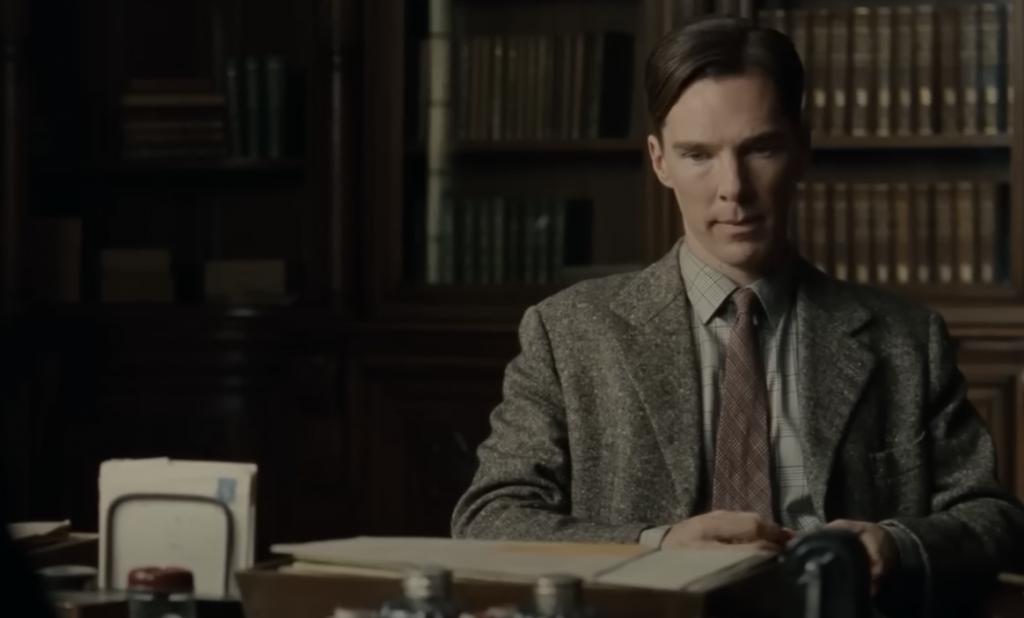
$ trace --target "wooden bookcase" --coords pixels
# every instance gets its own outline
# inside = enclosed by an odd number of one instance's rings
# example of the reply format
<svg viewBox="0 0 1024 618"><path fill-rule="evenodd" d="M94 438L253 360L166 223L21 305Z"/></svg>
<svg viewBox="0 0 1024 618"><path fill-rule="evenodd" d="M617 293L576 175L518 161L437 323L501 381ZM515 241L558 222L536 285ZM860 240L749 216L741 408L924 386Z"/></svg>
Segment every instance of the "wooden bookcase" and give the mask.
<svg viewBox="0 0 1024 618"><path fill-rule="evenodd" d="M10 142L5 170L11 180L5 213L17 213L20 223L6 228L6 240L25 232L51 260L36 257L9 274L8 297L29 304L73 303L118 310L121 304L161 312L200 305L214 312L231 311L235 298L208 297L208 267L213 263L257 264L256 285L283 283L277 292L241 302L265 310L339 306L345 276L340 256L346 247L341 203L352 189L341 180L342 168L350 162L348 127L339 90L341 49L352 44L350 2L289 3L266 0L244 4L238 1L137 3L109 0L86 8L62 0L10 1L11 34L6 57L8 122L19 138ZM39 284L32 262L49 262L72 287L56 291ZM139 254L103 257L110 251L155 252L157 265L142 266Z"/></svg>
<svg viewBox="0 0 1024 618"><path fill-rule="evenodd" d="M426 3L391 0L367 8L367 63L375 78L366 92L370 125L379 129L365 151L381 180L368 187L369 229L375 231L367 294L372 314L506 320L528 304L578 279L635 267L662 255L681 233L674 201L652 181L644 140L647 130L642 94L643 64L650 46L669 28L696 14L736 11L790 34L804 59L808 78L808 119L813 129L814 161L795 205L794 236L809 259L840 278L892 288L947 310L953 322L983 326L1009 306L1024 306L1024 256L1021 252L1021 199L1010 178L1021 177L1020 140L1012 132L1022 112L1012 95L1020 67L1009 63L1019 45L1015 35L1021 18L1012 3L746 2L643 0L481 2L466 0ZM589 114L600 115L605 102L606 133L586 131ZM602 56L598 37L615 41Z"/></svg>

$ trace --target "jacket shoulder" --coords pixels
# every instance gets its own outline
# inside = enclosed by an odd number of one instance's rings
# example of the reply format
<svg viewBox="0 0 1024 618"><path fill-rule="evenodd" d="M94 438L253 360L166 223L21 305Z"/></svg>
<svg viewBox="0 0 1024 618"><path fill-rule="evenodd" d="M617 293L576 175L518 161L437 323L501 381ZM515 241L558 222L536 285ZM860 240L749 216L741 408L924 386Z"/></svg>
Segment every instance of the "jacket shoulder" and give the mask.
<svg viewBox="0 0 1024 618"><path fill-rule="evenodd" d="M546 298L535 306L547 322L594 315L611 312L611 305L624 289L634 282L642 271L638 270L631 272L618 274L586 280L576 283Z"/></svg>
<svg viewBox="0 0 1024 618"><path fill-rule="evenodd" d="M918 338L927 338L931 327L936 319L942 321L941 314L924 304L894 292L867 285L834 280L832 293L861 305L871 313L876 323L880 325L887 331L912 335Z"/></svg>

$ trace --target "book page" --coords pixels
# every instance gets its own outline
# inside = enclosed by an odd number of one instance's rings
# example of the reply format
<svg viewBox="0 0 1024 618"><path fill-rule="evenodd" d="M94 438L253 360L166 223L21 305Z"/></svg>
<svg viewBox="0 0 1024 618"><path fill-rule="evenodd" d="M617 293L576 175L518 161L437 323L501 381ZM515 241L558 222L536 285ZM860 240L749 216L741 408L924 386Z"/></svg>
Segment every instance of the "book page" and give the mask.
<svg viewBox="0 0 1024 618"><path fill-rule="evenodd" d="M760 550L724 549L707 550L688 549L684 550L664 550L648 554L601 575L596 582L600 584L668 590L689 590L694 592L713 587L733 575L747 570L772 559L776 554Z"/></svg>
<svg viewBox="0 0 1024 618"><path fill-rule="evenodd" d="M457 540L438 538L393 538L360 537L351 539L275 546L271 550L280 554L289 554L303 563L317 563L388 570L402 570L422 565L434 565L452 570L455 576L464 579L482 579L494 581L532 581L542 575L558 573L576 576L588 582L596 581L598 575L654 550L635 545L609 545L558 543L525 543L498 541Z"/></svg>

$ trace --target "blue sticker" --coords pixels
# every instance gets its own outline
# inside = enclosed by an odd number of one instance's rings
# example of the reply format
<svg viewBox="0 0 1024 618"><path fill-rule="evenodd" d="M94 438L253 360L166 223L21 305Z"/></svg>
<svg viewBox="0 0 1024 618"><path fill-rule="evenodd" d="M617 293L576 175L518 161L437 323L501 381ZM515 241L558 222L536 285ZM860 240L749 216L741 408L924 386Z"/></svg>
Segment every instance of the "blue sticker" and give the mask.
<svg viewBox="0 0 1024 618"><path fill-rule="evenodd" d="M226 504L231 504L235 501L236 487L236 480L231 478L219 478L217 485L217 499Z"/></svg>

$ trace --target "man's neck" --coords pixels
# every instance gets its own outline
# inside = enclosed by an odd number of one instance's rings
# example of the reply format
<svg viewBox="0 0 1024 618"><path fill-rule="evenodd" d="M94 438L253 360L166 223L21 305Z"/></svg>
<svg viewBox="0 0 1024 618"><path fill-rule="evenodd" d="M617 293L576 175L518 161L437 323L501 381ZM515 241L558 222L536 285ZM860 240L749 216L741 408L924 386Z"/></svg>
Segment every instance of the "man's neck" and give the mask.
<svg viewBox="0 0 1024 618"><path fill-rule="evenodd" d="M712 256L699 242L687 243L688 250L698 259L712 269L734 282L737 286L746 287L768 275L777 269L790 263L794 253L791 245L788 241L770 254L770 258L765 260L755 269L745 269L732 266L725 263Z"/></svg>

